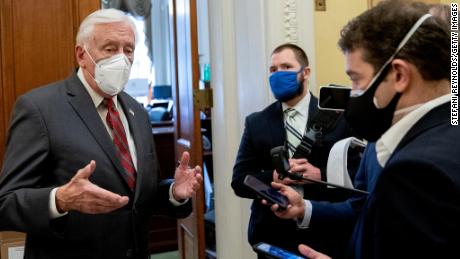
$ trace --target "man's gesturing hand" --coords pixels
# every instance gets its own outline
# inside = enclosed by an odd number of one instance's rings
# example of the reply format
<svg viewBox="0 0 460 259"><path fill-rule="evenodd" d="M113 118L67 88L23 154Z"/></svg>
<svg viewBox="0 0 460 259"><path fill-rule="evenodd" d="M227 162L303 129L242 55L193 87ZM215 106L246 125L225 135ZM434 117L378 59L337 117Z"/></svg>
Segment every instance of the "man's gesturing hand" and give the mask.
<svg viewBox="0 0 460 259"><path fill-rule="evenodd" d="M121 196L99 187L88 180L96 168L96 163L93 159L88 165L78 171L74 177L66 184L58 188L56 192L56 205L59 212L76 211L89 214L107 213L124 206L128 203L129 199L127 196Z"/></svg>
<svg viewBox="0 0 460 259"><path fill-rule="evenodd" d="M174 179L175 177L175 183L173 187L173 194L174 198L178 201L184 200L192 197L196 191L200 188L201 183L203 179L201 173L201 169L198 165L194 169L189 168L189 164L190 156L188 152L184 152L181 157L180 164L176 169Z"/></svg>

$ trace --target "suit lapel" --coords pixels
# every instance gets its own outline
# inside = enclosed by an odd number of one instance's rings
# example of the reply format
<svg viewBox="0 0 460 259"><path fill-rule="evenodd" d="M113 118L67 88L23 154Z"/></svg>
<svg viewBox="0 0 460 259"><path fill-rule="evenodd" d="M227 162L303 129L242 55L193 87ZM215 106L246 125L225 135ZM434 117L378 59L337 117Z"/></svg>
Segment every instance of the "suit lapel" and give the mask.
<svg viewBox="0 0 460 259"><path fill-rule="evenodd" d="M425 115L411 128L398 145L393 154L410 142L416 137L430 128L434 127L441 124L448 122L450 118L450 102L449 102L436 107Z"/></svg>
<svg viewBox="0 0 460 259"><path fill-rule="evenodd" d="M119 162L113 142L108 133L89 95L81 82L77 76L75 74L66 81L68 100L70 104L86 126L93 136L95 140L101 147L116 169L118 173L127 187L129 190L129 188L123 176L123 168Z"/></svg>
<svg viewBox="0 0 460 259"><path fill-rule="evenodd" d="M285 145L286 137L286 133L284 125L284 121L282 107L281 102L277 101L268 112L267 122L269 126L271 134L272 147L276 147L281 145Z"/></svg>
<svg viewBox="0 0 460 259"><path fill-rule="evenodd" d="M286 133L284 123L283 112L281 102L277 101L272 105L267 114L269 115L267 118L271 133L271 137L273 146L277 146L284 145L286 140ZM307 124L306 126L310 127L311 121L316 112L318 108L317 107L318 99L310 93L311 97L309 104L309 111L307 120Z"/></svg>
<svg viewBox="0 0 460 259"><path fill-rule="evenodd" d="M315 97L310 93L311 96L309 104L309 112L307 120L307 129L311 127L312 120L314 116L316 113L317 109L318 99Z"/></svg>
<svg viewBox="0 0 460 259"><path fill-rule="evenodd" d="M137 114L133 111L136 109L129 104L128 97L126 93L123 92L118 95L118 99L120 102L124 113L127 119L132 137L133 137L137 155L137 170L135 200L136 200L140 192L138 190L142 181L143 175L143 169L142 171L143 166L142 162L143 162L141 155L148 152L145 148L144 141L142 141L142 135L140 127L144 125L143 123L138 120L136 116L140 116L140 114L135 115Z"/></svg>

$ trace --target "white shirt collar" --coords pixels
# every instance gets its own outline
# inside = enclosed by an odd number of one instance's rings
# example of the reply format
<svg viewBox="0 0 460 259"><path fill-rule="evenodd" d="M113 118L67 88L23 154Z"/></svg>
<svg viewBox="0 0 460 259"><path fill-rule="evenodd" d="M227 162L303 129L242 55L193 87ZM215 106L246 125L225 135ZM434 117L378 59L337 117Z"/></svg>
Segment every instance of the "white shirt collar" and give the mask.
<svg viewBox="0 0 460 259"><path fill-rule="evenodd" d="M402 139L413 126L425 115L434 108L443 104L450 101L450 93L439 97L425 103L416 109L410 112L406 115L383 134L380 139L376 143L376 149L377 157L379 164L383 167L391 156Z"/></svg>
<svg viewBox="0 0 460 259"><path fill-rule="evenodd" d="M83 74L83 69L80 67L77 72L77 75L80 80L89 94L96 108L97 109L103 101L104 99L104 97L98 94L89 84L86 80ZM117 95L116 95L112 97L116 109L118 109Z"/></svg>
<svg viewBox="0 0 460 259"><path fill-rule="evenodd" d="M307 118L308 117L309 109L309 104L311 99L311 95L309 91L308 90L307 95L306 95L295 105L292 107L288 106L285 102L282 102L282 109L284 113L286 109L291 108L295 109L298 113L300 113L303 118Z"/></svg>

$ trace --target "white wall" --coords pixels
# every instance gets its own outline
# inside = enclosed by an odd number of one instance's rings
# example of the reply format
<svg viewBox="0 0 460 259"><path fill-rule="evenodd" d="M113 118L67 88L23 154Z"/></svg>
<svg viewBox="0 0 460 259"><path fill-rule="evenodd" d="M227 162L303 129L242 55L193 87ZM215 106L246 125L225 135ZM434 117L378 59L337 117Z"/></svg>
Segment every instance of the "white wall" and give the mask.
<svg viewBox="0 0 460 259"><path fill-rule="evenodd" d="M199 61L200 65L209 64L210 60L209 32L209 25L208 20L209 22L208 9L208 0L197 0L197 13L198 39L198 43Z"/></svg>
<svg viewBox="0 0 460 259"><path fill-rule="evenodd" d="M171 73L170 69L171 65L169 54L170 53L169 28L169 13L168 0L159 0L157 1L152 1L151 13L152 33L152 39L153 50L152 50L154 59L153 61L155 69L155 81L153 85L171 85L171 79L170 77Z"/></svg>
<svg viewBox="0 0 460 259"><path fill-rule="evenodd" d="M212 126L213 130L213 149L216 223L217 255L219 259L250 258L257 258L247 242L247 228L250 212L250 200L237 197L230 186L233 166L244 126L244 119L249 114L262 109L274 100L271 94L268 84L268 68L272 49L278 45L288 41L296 43L305 49L313 66L315 63L313 33L313 0L209 0L208 5L209 10L211 81L214 92L214 102ZM315 82L315 70L312 66L313 73L311 83Z"/></svg>

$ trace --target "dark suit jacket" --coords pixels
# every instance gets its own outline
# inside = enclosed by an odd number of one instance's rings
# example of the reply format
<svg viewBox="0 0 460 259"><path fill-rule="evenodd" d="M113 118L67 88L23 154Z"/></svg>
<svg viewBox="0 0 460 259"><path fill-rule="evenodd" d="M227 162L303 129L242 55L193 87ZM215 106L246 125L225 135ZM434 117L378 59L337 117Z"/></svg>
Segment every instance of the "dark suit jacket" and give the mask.
<svg viewBox="0 0 460 259"><path fill-rule="evenodd" d="M311 201L312 205L312 213L309 228L316 230L330 231L331 236L342 234L342 237L345 241L349 239L356 222L367 199L367 195L359 194L353 194L350 198L342 202L316 201ZM355 188L371 192L375 187L375 185L382 169L377 160L375 148L375 143L369 143L366 148L357 173L355 178L353 181ZM341 258L345 256L345 253L348 243L343 242L340 250L343 253L335 255L334 258Z"/></svg>
<svg viewBox="0 0 460 259"><path fill-rule="evenodd" d="M450 125L450 102L434 109L419 120L410 130L403 139L383 169L374 190L370 195L357 225L353 239L357 241L352 248L351 258L458 258L458 246L460 242L460 144L460 127Z"/></svg>
<svg viewBox="0 0 460 259"><path fill-rule="evenodd" d="M251 245L261 241L280 246L291 251L297 251L297 245L303 241L321 241L324 237L319 233L312 233L308 230L304 231L298 231L295 221L279 219L270 210L268 206L262 205L254 192L243 184L244 179L246 175L253 175L270 185L274 168L271 162L270 150L274 147L284 145L286 139L283 116L282 105L277 101L266 108L262 111L251 114L246 118L244 131L233 171L232 186L237 196L256 200L252 203L252 212L248 232L248 238ZM342 118L333 130L325 134L321 147L314 147L308 159L314 165L321 168L326 167L329 150L336 141L349 136L345 122ZM327 199L328 189L310 184L305 189L305 197L311 199ZM309 105L309 122L317 109L317 100L313 95ZM334 236L328 236L328 242L335 243ZM339 195L342 200L347 197ZM338 243L347 242L342 240Z"/></svg>
<svg viewBox="0 0 460 259"><path fill-rule="evenodd" d="M27 233L25 258L126 258L130 256L137 258L147 258L148 221L155 209L164 208L163 212L170 215L185 216L191 211L190 203L175 208L169 201L168 191L170 182L157 183L157 162L150 123L143 107L125 93L120 93L118 97L128 121L137 151L137 179L135 192L131 191L121 173L123 169L117 158L113 143L89 95L75 74L64 80L32 91L18 98L13 110L0 182L0 230L22 231ZM96 168L90 179L95 184L112 192L130 197L129 204L111 213L96 215L90 215L71 211L68 215L58 219L50 220L49 211L49 200L50 192L53 188L66 184L80 168L84 167L91 160L96 160Z"/></svg>

